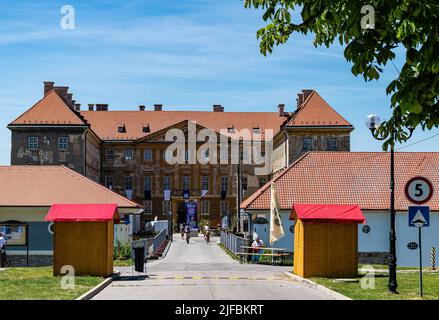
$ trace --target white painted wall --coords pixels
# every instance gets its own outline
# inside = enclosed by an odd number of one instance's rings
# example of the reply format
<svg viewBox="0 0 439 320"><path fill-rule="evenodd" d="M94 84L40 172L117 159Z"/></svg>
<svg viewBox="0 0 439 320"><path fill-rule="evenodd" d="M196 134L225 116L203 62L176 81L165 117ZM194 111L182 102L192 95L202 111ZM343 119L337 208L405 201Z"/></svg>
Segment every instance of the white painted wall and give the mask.
<svg viewBox="0 0 439 320"><path fill-rule="evenodd" d="M388 211L379 212L363 211L367 221L366 224L370 226L370 232L366 234L362 231L363 225L358 225L359 231L359 252L387 252L389 248L388 234L389 230L390 219ZM397 233L397 264L401 266L419 266L419 250L409 250L406 245L410 242L418 242L418 232L417 228L408 227L408 216L407 212L398 212L396 217ZM423 257L423 266L430 266L431 262L431 247L435 246L437 252L436 257L437 265L439 265L439 212L432 212L431 215L430 227L423 228L422 233ZM271 245L273 247L287 248L289 251L293 251L294 239L294 234L289 231L289 227L293 225L293 221L289 221L290 211L282 211L281 215L285 233L283 238ZM253 224L253 231L256 231L263 241L265 245L270 246L268 241L269 235L269 224L261 225ZM265 214L269 221L269 211L264 211L257 214Z"/></svg>

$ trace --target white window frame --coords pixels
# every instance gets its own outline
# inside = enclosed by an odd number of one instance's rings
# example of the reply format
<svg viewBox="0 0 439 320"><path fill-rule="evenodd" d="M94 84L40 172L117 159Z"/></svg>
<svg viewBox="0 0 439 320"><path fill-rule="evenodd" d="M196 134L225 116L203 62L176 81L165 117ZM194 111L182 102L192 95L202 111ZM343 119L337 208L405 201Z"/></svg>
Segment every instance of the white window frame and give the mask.
<svg viewBox="0 0 439 320"><path fill-rule="evenodd" d="M60 137L58 137L58 149L62 151L64 151L68 150L68 146L69 142L68 137L64 136Z"/></svg>
<svg viewBox="0 0 439 320"><path fill-rule="evenodd" d="M28 149L31 150L38 150L39 148L39 138L35 136L30 136L32 137L28 137Z"/></svg>
<svg viewBox="0 0 439 320"><path fill-rule="evenodd" d="M163 190L171 190L172 188L172 177L170 176L163 176ZM167 187L168 184L169 186L169 188L165 188Z"/></svg>
<svg viewBox="0 0 439 320"><path fill-rule="evenodd" d="M168 214L168 212L172 212L172 202L170 201L165 201L167 200L163 201L163 212L164 214Z"/></svg>
<svg viewBox="0 0 439 320"><path fill-rule="evenodd" d="M201 177L201 190L205 190L209 191L209 187L210 181L209 176L204 175L202 176Z"/></svg>
<svg viewBox="0 0 439 320"><path fill-rule="evenodd" d="M209 215L209 201L207 200L202 200L201 202L201 206L200 210L202 215Z"/></svg>
<svg viewBox="0 0 439 320"><path fill-rule="evenodd" d="M144 207L144 213L148 215L151 215L153 210L151 209L153 209L152 200L145 200L143 201Z"/></svg>
<svg viewBox="0 0 439 320"><path fill-rule="evenodd" d="M130 161L134 160L134 150L132 149L128 149L124 150L124 158L126 161ZM132 156L129 156L130 155Z"/></svg>
<svg viewBox="0 0 439 320"><path fill-rule="evenodd" d="M152 161L153 159L153 150L151 149L145 149L143 153L143 159L146 161Z"/></svg>

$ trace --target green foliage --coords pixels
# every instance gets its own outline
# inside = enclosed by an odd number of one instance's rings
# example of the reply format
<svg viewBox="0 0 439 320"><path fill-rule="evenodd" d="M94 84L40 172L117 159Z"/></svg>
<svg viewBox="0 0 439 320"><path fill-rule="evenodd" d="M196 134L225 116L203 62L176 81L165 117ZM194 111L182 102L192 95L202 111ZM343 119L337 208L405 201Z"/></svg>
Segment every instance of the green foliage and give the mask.
<svg viewBox="0 0 439 320"><path fill-rule="evenodd" d="M118 241L114 247L114 260L127 260L131 258L131 246L122 244Z"/></svg>
<svg viewBox="0 0 439 320"><path fill-rule="evenodd" d="M204 231L204 227L207 225L212 228L211 223L209 219L206 219L204 218L200 220L199 225L200 228L202 232Z"/></svg>
<svg viewBox="0 0 439 320"><path fill-rule="evenodd" d="M397 78L390 82L386 91L391 97L392 118L383 123L379 133L386 139L382 148L387 149L389 145L407 140L407 128L421 126L423 130L439 126L439 7L438 1L422 0L395 0L345 1L311 0L243 0L245 8L254 8L264 10L263 18L268 24L256 32L260 43L260 50L263 55L271 53L274 47L286 43L290 36L295 33L307 34L311 32L314 36L313 46L332 46L335 40L345 47L344 56L352 65L351 71L356 76L361 75L367 81L379 79L385 65L395 58L397 50L405 52L405 61ZM373 29L362 29L361 22L366 13L361 13L364 4L373 6L375 13L375 24ZM300 12L300 21L293 23L291 14L295 11Z"/></svg>

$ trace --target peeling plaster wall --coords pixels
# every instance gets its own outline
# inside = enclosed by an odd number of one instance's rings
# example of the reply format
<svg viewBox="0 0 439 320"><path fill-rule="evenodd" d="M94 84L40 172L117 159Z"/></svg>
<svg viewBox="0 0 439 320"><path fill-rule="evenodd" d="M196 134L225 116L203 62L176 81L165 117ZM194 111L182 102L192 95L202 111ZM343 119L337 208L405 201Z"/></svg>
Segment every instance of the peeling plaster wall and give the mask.
<svg viewBox="0 0 439 320"><path fill-rule="evenodd" d="M64 165L84 175L84 129L80 128L49 128L30 127L26 128L11 128L12 134L11 161L11 165ZM28 149L28 137L38 137L38 150L32 150ZM67 137L69 142L67 150L59 150L58 145L58 137Z"/></svg>

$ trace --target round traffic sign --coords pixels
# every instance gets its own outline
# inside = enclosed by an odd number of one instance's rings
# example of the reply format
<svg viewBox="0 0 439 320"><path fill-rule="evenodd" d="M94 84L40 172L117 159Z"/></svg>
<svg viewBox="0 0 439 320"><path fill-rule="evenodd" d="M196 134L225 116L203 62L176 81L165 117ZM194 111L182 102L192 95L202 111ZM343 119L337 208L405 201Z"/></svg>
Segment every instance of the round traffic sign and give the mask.
<svg viewBox="0 0 439 320"><path fill-rule="evenodd" d="M407 244L408 249L413 250L419 249L418 248L418 244L415 242L411 242Z"/></svg>
<svg viewBox="0 0 439 320"><path fill-rule="evenodd" d="M431 182L425 177L418 176L412 178L406 183L405 190L405 194L408 200L416 204L423 204L429 201L433 194L433 186Z"/></svg>

